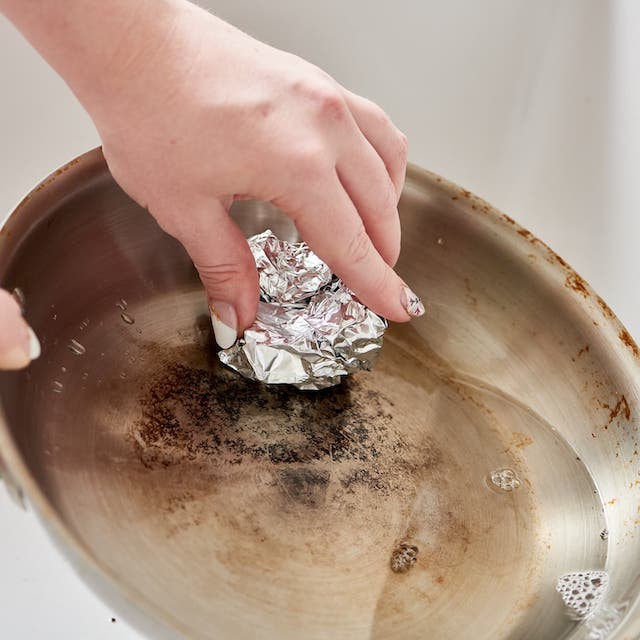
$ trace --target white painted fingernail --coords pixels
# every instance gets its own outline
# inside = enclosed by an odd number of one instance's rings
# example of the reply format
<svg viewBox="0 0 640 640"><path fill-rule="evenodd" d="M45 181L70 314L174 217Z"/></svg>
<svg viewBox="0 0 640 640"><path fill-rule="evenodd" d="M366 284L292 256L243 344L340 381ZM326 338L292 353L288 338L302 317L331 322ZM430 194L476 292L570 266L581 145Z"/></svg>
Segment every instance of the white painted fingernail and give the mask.
<svg viewBox="0 0 640 640"><path fill-rule="evenodd" d="M409 316L414 317L418 317L425 314L425 308L419 297L410 289L406 286L402 288L401 300L401 304Z"/></svg>
<svg viewBox="0 0 640 640"><path fill-rule="evenodd" d="M237 338L237 316L235 310L232 305L226 302L217 301L211 303L210 309L212 324L216 341L219 347L225 349L231 347L235 342Z"/></svg>
<svg viewBox="0 0 640 640"><path fill-rule="evenodd" d="M37 359L41 354L41 347L40 342L32 328L28 326L29 338L29 356L31 360Z"/></svg>

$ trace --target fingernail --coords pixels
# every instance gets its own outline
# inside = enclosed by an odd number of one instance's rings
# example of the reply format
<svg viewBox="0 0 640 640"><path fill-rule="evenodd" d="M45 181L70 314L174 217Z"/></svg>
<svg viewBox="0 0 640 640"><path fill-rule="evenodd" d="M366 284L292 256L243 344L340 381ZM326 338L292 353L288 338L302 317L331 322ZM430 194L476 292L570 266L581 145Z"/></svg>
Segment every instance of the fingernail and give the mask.
<svg viewBox="0 0 640 640"><path fill-rule="evenodd" d="M27 366L33 360L39 357L41 353L41 349L39 341L32 329L28 326L28 335L23 345L16 346L0 358L0 368L7 369L21 369Z"/></svg>
<svg viewBox="0 0 640 640"><path fill-rule="evenodd" d="M401 303L409 316L414 317L418 317L425 314L425 308L419 297L410 289L406 286L402 288Z"/></svg>
<svg viewBox="0 0 640 640"><path fill-rule="evenodd" d="M211 319L215 337L218 346L224 349L231 347L235 342L237 338L237 316L234 308L230 303L218 301L220 302L212 302L210 306Z"/></svg>
<svg viewBox="0 0 640 640"><path fill-rule="evenodd" d="M29 339L29 354L30 360L34 360L38 358L41 354L41 346L39 341L35 333L31 327L28 327Z"/></svg>

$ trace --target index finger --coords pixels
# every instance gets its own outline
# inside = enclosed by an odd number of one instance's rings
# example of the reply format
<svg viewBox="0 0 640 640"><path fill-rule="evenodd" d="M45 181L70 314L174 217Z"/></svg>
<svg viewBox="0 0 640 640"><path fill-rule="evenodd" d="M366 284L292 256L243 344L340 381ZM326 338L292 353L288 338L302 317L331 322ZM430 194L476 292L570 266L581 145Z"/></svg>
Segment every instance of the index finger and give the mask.
<svg viewBox="0 0 640 640"><path fill-rule="evenodd" d="M286 200L274 203L294 219L296 226L302 237L316 254L327 263L333 272L338 275L360 300L364 304L380 315L397 322L404 322L425 312L419 299L383 259L374 246L355 207L336 174L327 183L314 189L306 187L296 207Z"/></svg>

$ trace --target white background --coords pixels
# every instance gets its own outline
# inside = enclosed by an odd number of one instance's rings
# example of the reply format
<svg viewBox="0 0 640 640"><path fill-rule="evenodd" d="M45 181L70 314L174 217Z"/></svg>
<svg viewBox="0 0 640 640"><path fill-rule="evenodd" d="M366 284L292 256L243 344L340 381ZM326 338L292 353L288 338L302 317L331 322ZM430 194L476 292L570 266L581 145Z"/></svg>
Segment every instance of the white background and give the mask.
<svg viewBox="0 0 640 640"><path fill-rule="evenodd" d="M211 0L203 4L258 37L311 59L352 89L380 103L409 137L411 160L437 172L480 195L525 225L563 256L606 299L633 335L640 336L640 303L635 287L640 268L637 245L640 238L640 194L636 178L640 164L640 3L630 0L509 0L455 1L299 0ZM0 216L1 219L40 178L70 159L99 143L92 124L61 80L36 55L7 22L0 19ZM129 627L87 590L49 543L31 514L21 513L0 490L0 619L3 639L139 638Z"/></svg>

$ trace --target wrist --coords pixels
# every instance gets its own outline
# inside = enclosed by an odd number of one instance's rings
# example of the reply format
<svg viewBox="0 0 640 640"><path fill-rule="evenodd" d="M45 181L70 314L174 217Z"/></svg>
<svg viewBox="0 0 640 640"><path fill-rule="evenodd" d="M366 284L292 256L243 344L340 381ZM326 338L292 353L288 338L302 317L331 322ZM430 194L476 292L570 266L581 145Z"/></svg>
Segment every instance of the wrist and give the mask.
<svg viewBox="0 0 640 640"><path fill-rule="evenodd" d="M67 80L79 99L98 124L107 119L119 119L119 114L126 116L134 106L143 104L150 93L159 100L158 87L150 86L152 78L168 74L168 70L159 70L160 60L171 56L170 49L176 45L177 34L180 30L180 25L185 19L186 11L190 4L181 0L153 0L126 4L130 5L109 27L107 38L111 42L101 51L97 51L83 69ZM145 76L145 82L140 82L141 76ZM65 72L60 73L67 79Z"/></svg>
<svg viewBox="0 0 640 640"><path fill-rule="evenodd" d="M123 100L130 103L136 96L129 96L138 76L149 69L165 48L171 45L171 39L176 27L195 7L186 0L67 0L0 0L0 10L6 15L48 62L64 79L95 120L100 120L113 105L116 109Z"/></svg>

